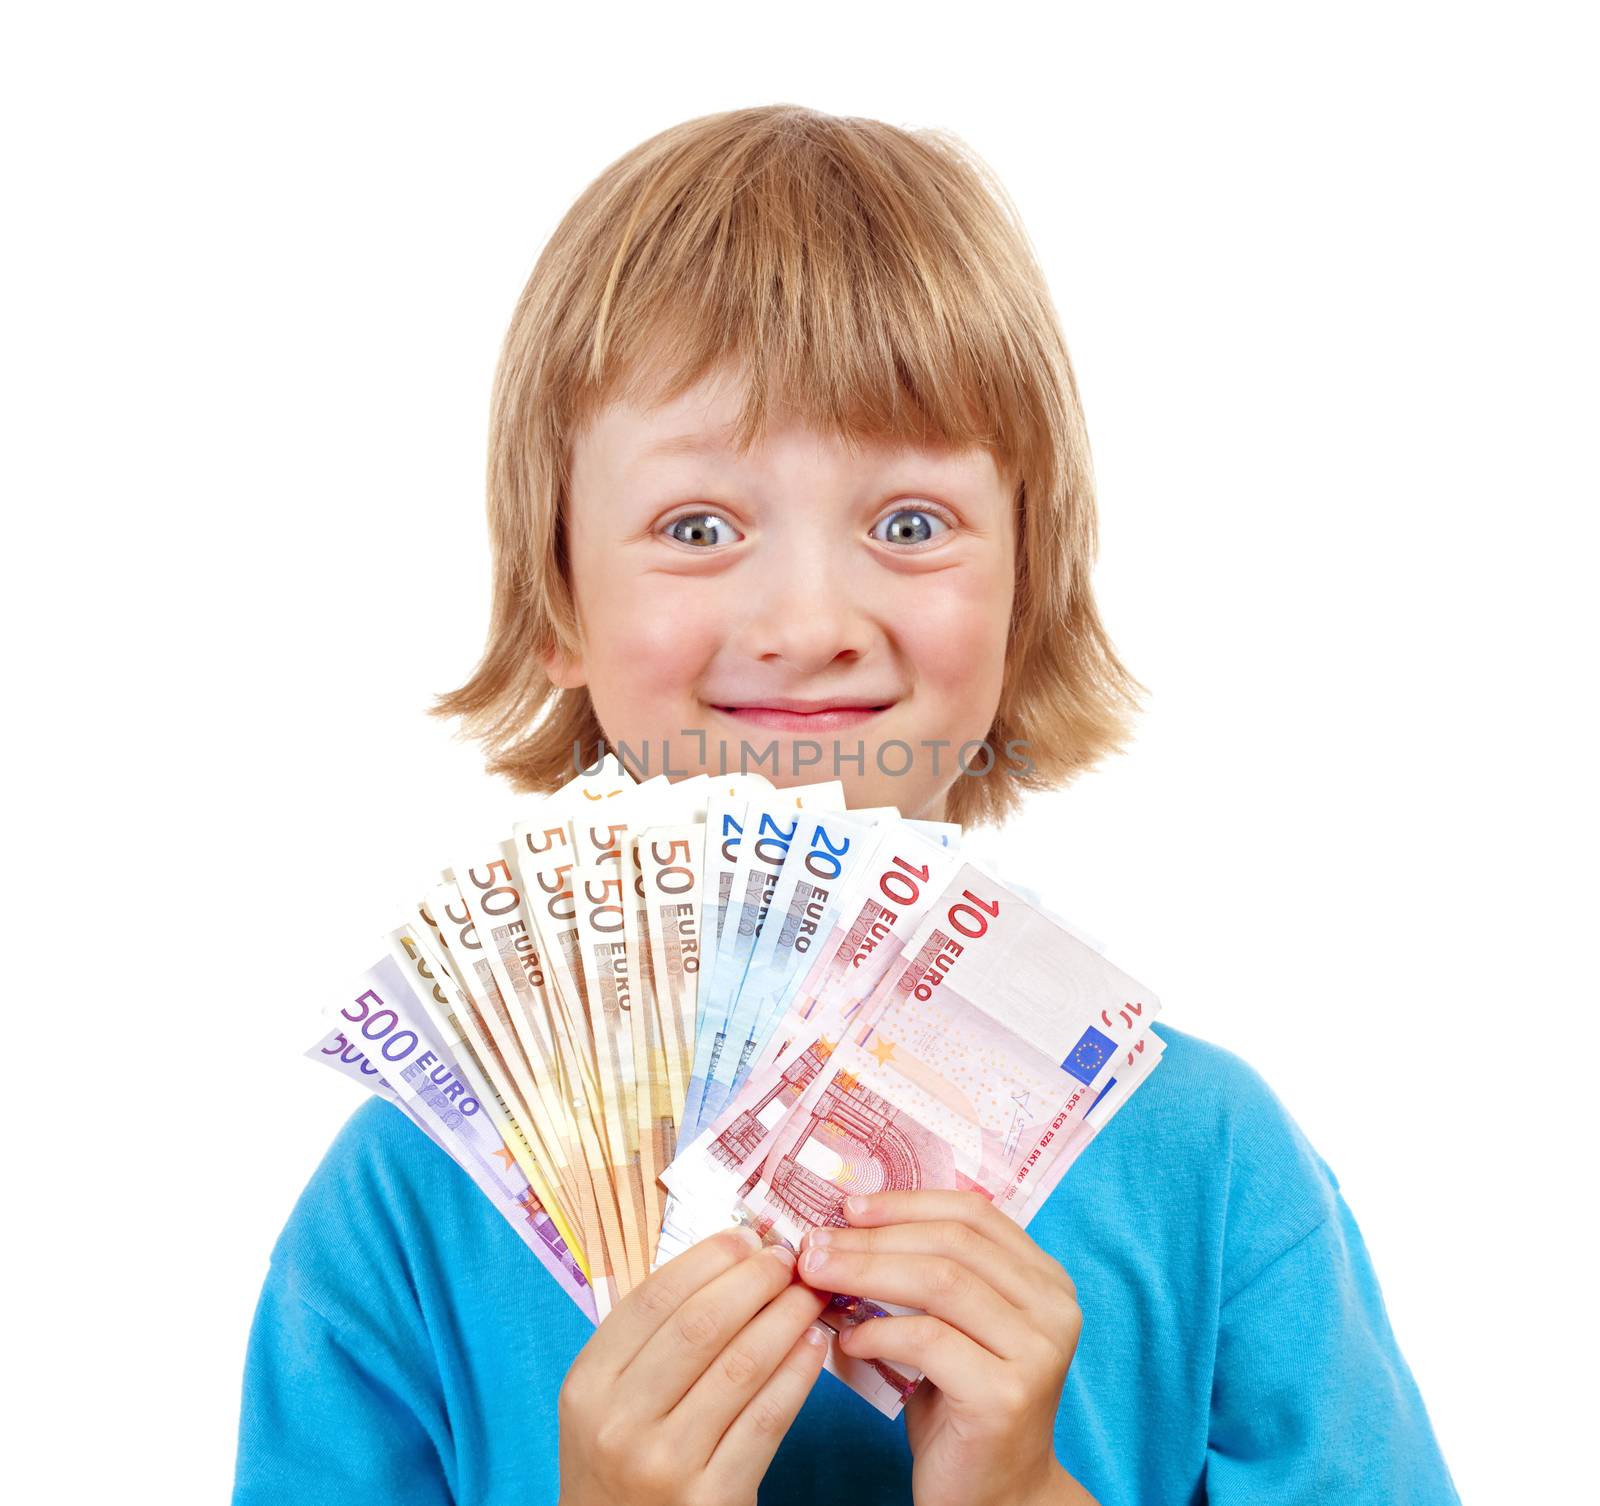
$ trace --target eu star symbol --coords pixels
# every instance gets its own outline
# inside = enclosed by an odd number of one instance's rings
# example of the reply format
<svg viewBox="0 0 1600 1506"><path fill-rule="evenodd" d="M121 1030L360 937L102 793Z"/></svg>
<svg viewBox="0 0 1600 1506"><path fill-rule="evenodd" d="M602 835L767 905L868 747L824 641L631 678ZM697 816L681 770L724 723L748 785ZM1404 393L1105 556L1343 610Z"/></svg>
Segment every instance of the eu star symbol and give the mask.
<svg viewBox="0 0 1600 1506"><path fill-rule="evenodd" d="M893 1056L895 1048L893 1041L880 1037L877 1045L870 1048L869 1053L877 1060L880 1065L887 1065Z"/></svg>
<svg viewBox="0 0 1600 1506"><path fill-rule="evenodd" d="M503 1164L506 1169L510 1169L513 1165L515 1160L514 1155L506 1145L502 1144L502 1146L492 1154L503 1158Z"/></svg>
<svg viewBox="0 0 1600 1506"><path fill-rule="evenodd" d="M1062 1069L1087 1086L1092 1086L1095 1076L1116 1050L1112 1039L1091 1025L1086 1029L1061 1064Z"/></svg>

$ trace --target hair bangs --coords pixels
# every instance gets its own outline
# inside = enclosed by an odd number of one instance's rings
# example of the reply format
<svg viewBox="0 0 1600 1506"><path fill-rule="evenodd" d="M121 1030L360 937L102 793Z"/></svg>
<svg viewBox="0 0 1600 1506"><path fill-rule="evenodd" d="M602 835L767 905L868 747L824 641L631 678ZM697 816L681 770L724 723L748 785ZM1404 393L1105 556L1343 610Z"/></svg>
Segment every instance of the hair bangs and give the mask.
<svg viewBox="0 0 1600 1506"><path fill-rule="evenodd" d="M615 190L631 207L603 271L581 377L573 382L573 416L579 425L611 400L648 408L670 401L730 361L742 369L746 398L731 442L748 451L777 414L850 441L897 441L928 448L988 448L1002 466L1016 466L1034 438L1025 421L1037 408L1026 397L1007 320L982 206L965 204L972 191L953 149L864 120L837 120L790 106L738 121L736 139L724 144L715 130L692 138L678 151L646 155Z"/></svg>

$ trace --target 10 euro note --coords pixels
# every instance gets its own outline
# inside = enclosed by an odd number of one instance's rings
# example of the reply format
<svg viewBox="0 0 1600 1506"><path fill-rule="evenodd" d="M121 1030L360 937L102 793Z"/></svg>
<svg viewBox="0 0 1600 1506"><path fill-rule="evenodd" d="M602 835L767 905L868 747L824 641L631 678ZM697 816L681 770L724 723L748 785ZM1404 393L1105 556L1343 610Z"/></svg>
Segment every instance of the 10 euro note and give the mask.
<svg viewBox="0 0 1600 1506"><path fill-rule="evenodd" d="M948 1188L977 1191L1022 1225L1038 1206L1031 1188L1049 1176L1123 1058L1145 1035L1160 1006L1148 991L976 865L961 865L901 953L911 959L895 977L880 1008L851 1031L777 1129L743 1211L758 1232L796 1247L808 1227L842 1225L844 1197L890 1189ZM920 1378L879 1362L852 1361L833 1343L829 1358L843 1378L887 1415L895 1415ZM842 1323L894 1308L873 1304L869 1294L844 1294L831 1310Z"/></svg>

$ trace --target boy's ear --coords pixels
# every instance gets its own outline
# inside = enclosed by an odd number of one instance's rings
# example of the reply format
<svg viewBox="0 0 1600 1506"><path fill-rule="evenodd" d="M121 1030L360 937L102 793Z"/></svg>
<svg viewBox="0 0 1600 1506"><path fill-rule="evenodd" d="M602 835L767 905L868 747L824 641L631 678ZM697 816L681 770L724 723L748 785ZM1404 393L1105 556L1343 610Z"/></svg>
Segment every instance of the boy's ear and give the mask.
<svg viewBox="0 0 1600 1506"><path fill-rule="evenodd" d="M582 687L587 683L581 655L570 655L557 647L542 655L542 662L546 675L558 688L570 690Z"/></svg>

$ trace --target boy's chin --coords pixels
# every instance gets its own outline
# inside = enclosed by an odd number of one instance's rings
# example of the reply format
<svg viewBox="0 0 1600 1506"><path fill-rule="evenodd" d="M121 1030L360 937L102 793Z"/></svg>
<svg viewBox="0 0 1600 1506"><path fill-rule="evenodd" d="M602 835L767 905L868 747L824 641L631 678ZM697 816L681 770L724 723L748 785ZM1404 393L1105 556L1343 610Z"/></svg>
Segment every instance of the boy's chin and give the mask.
<svg viewBox="0 0 1600 1506"><path fill-rule="evenodd" d="M953 772L951 750L943 750L944 768L932 769L926 749L918 749L908 763L907 754L917 746L892 725L894 706L862 728L833 735L806 735L750 726L714 708L678 724L670 736L611 737L631 775L642 780L664 774L671 780L704 775L714 778L742 773L760 775L778 789L840 781L846 809L893 807L904 818L942 820Z"/></svg>

